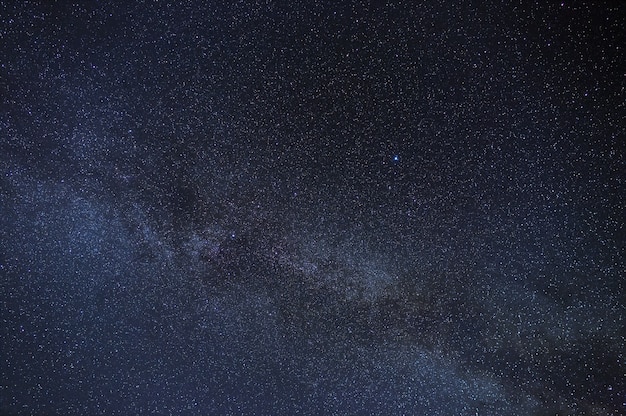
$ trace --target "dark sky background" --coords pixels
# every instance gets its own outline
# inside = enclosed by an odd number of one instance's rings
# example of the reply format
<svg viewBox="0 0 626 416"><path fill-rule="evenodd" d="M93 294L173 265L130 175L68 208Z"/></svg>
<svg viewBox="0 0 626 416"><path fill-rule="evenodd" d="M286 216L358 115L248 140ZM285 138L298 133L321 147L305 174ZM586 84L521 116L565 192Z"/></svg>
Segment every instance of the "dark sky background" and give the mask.
<svg viewBox="0 0 626 416"><path fill-rule="evenodd" d="M626 415L626 231L626 133L626 4L622 2L532 1L246 1L189 1L0 1L0 413L4 415L188 414L273 415Z"/></svg>

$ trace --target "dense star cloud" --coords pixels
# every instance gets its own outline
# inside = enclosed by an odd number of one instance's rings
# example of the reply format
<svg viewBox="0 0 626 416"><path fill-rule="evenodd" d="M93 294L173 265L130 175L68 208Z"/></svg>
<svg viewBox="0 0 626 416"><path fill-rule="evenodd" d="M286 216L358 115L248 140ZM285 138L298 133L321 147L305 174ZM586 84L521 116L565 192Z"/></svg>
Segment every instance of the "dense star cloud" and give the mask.
<svg viewBox="0 0 626 416"><path fill-rule="evenodd" d="M618 2L495 2L453 5L438 1L278 1L204 2L191 0L173 3L156 1L0 2L0 256L1 308L0 414L144 414L617 415L626 413L625 238L626 177L624 52L626 7Z"/></svg>

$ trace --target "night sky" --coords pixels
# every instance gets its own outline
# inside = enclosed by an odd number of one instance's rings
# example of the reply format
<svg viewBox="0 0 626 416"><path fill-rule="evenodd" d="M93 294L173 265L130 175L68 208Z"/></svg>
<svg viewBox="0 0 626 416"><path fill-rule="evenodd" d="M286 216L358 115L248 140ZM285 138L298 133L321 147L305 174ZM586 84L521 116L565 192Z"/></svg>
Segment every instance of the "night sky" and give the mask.
<svg viewBox="0 0 626 416"><path fill-rule="evenodd" d="M0 415L188 415L626 415L626 3L566 1L269 1L0 1Z"/></svg>

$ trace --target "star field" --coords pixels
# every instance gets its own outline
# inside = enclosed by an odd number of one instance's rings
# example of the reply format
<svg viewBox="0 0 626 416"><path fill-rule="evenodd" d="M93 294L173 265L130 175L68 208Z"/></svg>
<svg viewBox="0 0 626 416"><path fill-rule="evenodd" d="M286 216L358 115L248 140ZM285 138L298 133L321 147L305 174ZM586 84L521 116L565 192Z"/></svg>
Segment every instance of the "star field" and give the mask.
<svg viewBox="0 0 626 416"><path fill-rule="evenodd" d="M0 413L10 415L96 414L353 415L616 415L626 414L626 262L625 29L626 6L618 2L487 2L451 5L436 1L245 1L224 3L189 0L173 3L158 1L0 2Z"/></svg>

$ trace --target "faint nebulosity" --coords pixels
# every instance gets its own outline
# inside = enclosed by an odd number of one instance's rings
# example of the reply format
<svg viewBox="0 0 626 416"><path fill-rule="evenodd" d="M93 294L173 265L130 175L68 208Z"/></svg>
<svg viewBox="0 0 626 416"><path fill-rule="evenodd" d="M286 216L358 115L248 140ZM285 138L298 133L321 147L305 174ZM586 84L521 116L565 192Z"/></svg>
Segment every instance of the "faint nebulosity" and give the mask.
<svg viewBox="0 0 626 416"><path fill-rule="evenodd" d="M618 415L626 414L626 263L625 4L618 2L487 1L470 3L382 1L87 1L0 1L0 255L1 308L0 413L8 415L184 414L197 415Z"/></svg>

